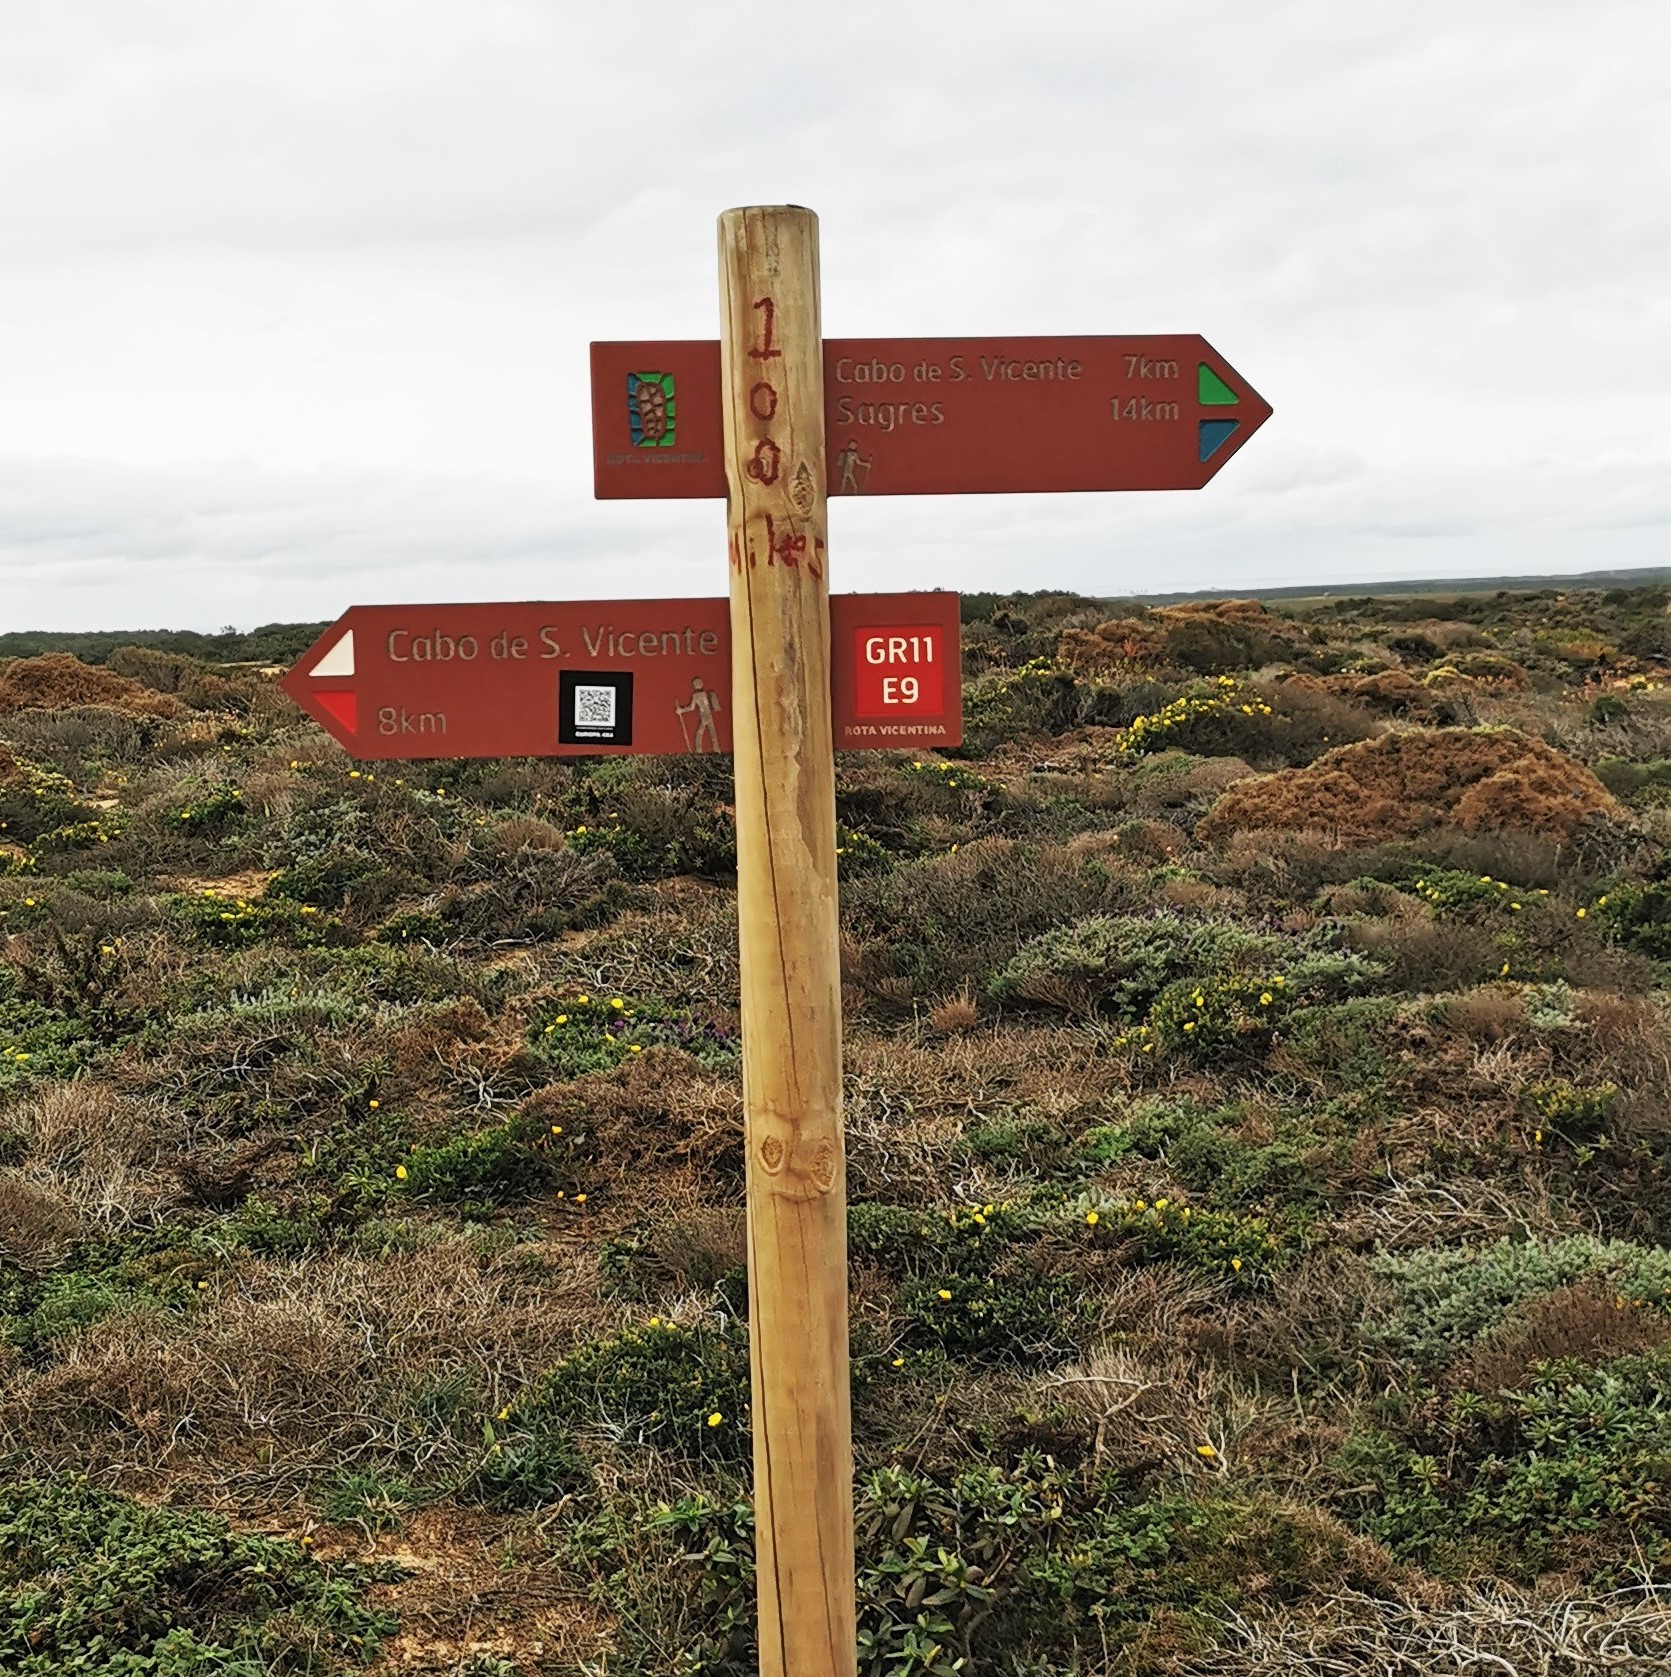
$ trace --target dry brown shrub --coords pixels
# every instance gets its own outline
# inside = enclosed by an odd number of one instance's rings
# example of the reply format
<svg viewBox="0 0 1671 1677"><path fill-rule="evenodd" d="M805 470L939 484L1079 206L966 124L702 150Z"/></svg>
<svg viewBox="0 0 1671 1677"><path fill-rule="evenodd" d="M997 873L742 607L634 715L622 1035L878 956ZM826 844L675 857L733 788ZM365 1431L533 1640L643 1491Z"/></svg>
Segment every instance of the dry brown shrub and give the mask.
<svg viewBox="0 0 1671 1677"><path fill-rule="evenodd" d="M1475 1043L1494 1044L1524 1033L1530 1029L1524 996L1516 989L1505 986L1484 986L1446 999L1439 1004L1439 1018L1447 1028Z"/></svg>
<svg viewBox="0 0 1671 1677"><path fill-rule="evenodd" d="M15 1172L0 1173L0 1258L30 1270L49 1267L81 1230L82 1222L75 1208L63 1194L51 1188L27 1180Z"/></svg>
<svg viewBox="0 0 1671 1677"><path fill-rule="evenodd" d="M1214 840L1242 830L1322 828L1346 843L1363 845L1452 825L1470 832L1528 831L1564 844L1572 842L1585 822L1598 817L1622 822L1626 813L1587 768L1539 741L1508 730L1451 730L1399 732L1336 749L1306 768L1285 770L1229 788L1198 827L1198 837Z"/></svg>
<svg viewBox="0 0 1671 1677"><path fill-rule="evenodd" d="M191 707L205 710L242 708L242 697L233 685L200 660L152 648L130 646L115 648L106 659L105 669L132 680L155 692L175 696Z"/></svg>
<svg viewBox="0 0 1671 1677"><path fill-rule="evenodd" d="M1456 990L1483 983L1499 974L1503 955L1490 929L1465 923L1439 923L1420 913L1357 921L1349 928L1350 945L1386 963L1393 987L1420 995ZM1346 890L1336 890L1330 903L1335 913L1352 913Z"/></svg>
<svg viewBox="0 0 1671 1677"><path fill-rule="evenodd" d="M1671 1667L1671 1592L1653 1584L1637 1584L1598 1596L1571 1597L1572 1579L1552 1578L1553 1589L1533 1595L1494 1580L1455 1594L1414 1574L1406 1574L1395 1589L1346 1590L1279 1614L1226 1614L1215 1649L1193 1647L1153 1669L1158 1677L1442 1677L1492 1673L1505 1677L1659 1677ZM1087 1668L1096 1677L1113 1677L1111 1665Z"/></svg>
<svg viewBox="0 0 1671 1677"><path fill-rule="evenodd" d="M107 1228L117 1227L156 1210L173 1190L159 1163L178 1130L151 1102L126 1096L100 1081L80 1080L47 1084L13 1110L9 1124L24 1142L19 1174L61 1198L84 1219Z"/></svg>
<svg viewBox="0 0 1671 1677"><path fill-rule="evenodd" d="M714 1178L734 1185L742 1180L742 1103L739 1082L708 1069L692 1056L672 1048L651 1048L617 1068L537 1091L519 1109L522 1117L571 1125L582 1116L591 1134L600 1179L613 1179L621 1195L640 1203L647 1181L664 1200L688 1200L692 1205L712 1196Z"/></svg>
<svg viewBox="0 0 1671 1677"><path fill-rule="evenodd" d="M1318 687L1379 715L1400 717L1413 721L1430 721L1434 715L1433 696L1429 689L1402 668L1390 668L1373 674L1354 676L1346 675L1316 678Z"/></svg>
<svg viewBox="0 0 1671 1677"><path fill-rule="evenodd" d="M1291 1267L1272 1272L1269 1287L1179 1322L1176 1331L1184 1349L1195 1356L1229 1361L1245 1367L1267 1370L1288 1384L1297 1370L1314 1377L1354 1360L1362 1321L1388 1293L1363 1257L1353 1252L1319 1251L1307 1254ZM1381 1164L1377 1148L1371 1176L1380 1174ZM1364 1131L1364 1139L1373 1144L1373 1136Z"/></svg>
<svg viewBox="0 0 1671 1677"><path fill-rule="evenodd" d="M98 706L144 715L183 717L188 708L175 697L151 691L134 680L98 666L89 665L66 653L50 653L32 658L18 659L0 670L0 715L32 708L53 709L71 707Z"/></svg>
<svg viewBox="0 0 1671 1677"><path fill-rule="evenodd" d="M1519 1388L1538 1363L1567 1358L1596 1363L1647 1351L1671 1339L1671 1320L1658 1311L1634 1307L1603 1285L1585 1281L1525 1304L1516 1314L1446 1369L1442 1383L1453 1388L1488 1393Z"/></svg>
<svg viewBox="0 0 1671 1677"><path fill-rule="evenodd" d="M486 1259L461 1242L376 1257L342 1255L251 1265L193 1312L144 1311L112 1317L57 1342L53 1365L0 1378L0 1444L99 1472L197 1471L217 1477L265 1466L276 1475L339 1466L365 1451L412 1446L409 1396L422 1383L463 1372L476 1380L490 1415L586 1334L606 1331L613 1321L596 1303L591 1253L547 1250L547 1265L532 1266L516 1252Z"/></svg>
<svg viewBox="0 0 1671 1677"><path fill-rule="evenodd" d="M533 816L513 816L497 823L494 829L494 836L507 853L523 849L562 850L568 848L568 840L562 829L549 822Z"/></svg>
<svg viewBox="0 0 1671 1677"><path fill-rule="evenodd" d="M1111 675L1136 664L1171 664L1209 674L1228 669L1257 667L1290 655L1298 631L1296 625L1269 612L1258 599L1190 601L1156 608L1142 616L1108 620L1091 630L1067 628L1058 640L1057 657L1067 667L1085 675Z"/></svg>
<svg viewBox="0 0 1671 1677"><path fill-rule="evenodd" d="M1163 646L1164 634L1160 625L1152 620L1115 619L1099 624L1094 631L1067 630L1060 637L1057 650L1058 661L1076 673L1092 675L1117 673L1122 666L1158 660Z"/></svg>
<svg viewBox="0 0 1671 1677"><path fill-rule="evenodd" d="M969 987L965 986L957 995L946 998L931 1008L928 1017L930 1028L940 1035L958 1035L974 1028L979 1020L979 1011Z"/></svg>

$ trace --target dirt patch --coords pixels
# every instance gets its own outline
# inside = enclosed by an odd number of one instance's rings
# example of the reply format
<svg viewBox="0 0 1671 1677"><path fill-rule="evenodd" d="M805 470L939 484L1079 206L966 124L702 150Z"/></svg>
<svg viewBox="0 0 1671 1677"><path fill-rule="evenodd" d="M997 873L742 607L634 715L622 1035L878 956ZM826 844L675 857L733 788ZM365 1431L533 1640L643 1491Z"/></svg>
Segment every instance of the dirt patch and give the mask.
<svg viewBox="0 0 1671 1677"><path fill-rule="evenodd" d="M186 706L172 696L151 691L134 680L105 668L86 664L69 654L53 653L13 661L0 672L0 715L28 709L60 709L97 706L137 714L176 718L188 714Z"/></svg>
<svg viewBox="0 0 1671 1677"><path fill-rule="evenodd" d="M1508 729L1395 733L1337 749L1305 768L1285 770L1233 786L1219 799L1197 829L1197 837L1211 841L1242 830L1309 829L1329 832L1342 842L1370 844L1446 826L1469 832L1529 831L1558 843L1570 843L1587 820L1597 817L1625 819L1625 811L1586 767L1543 743Z"/></svg>
<svg viewBox="0 0 1671 1677"><path fill-rule="evenodd" d="M214 895L234 900L251 901L262 896L267 886L276 875L274 870L252 869L239 873L217 877L175 876L157 879L159 888L186 895Z"/></svg>
<svg viewBox="0 0 1671 1677"><path fill-rule="evenodd" d="M401 1677L450 1677L473 1662L531 1659L540 1668L576 1669L607 1654L610 1626L607 1617L590 1605L578 1580L555 1578L538 1542L519 1541L511 1521L447 1509L436 1509L417 1514L403 1534L379 1538L369 1549L348 1545L345 1556L362 1561L392 1561L404 1571L404 1579L375 1592L375 1600L399 1613L400 1629L381 1650L375 1671ZM320 1535L319 1552L334 1552L328 1535Z"/></svg>

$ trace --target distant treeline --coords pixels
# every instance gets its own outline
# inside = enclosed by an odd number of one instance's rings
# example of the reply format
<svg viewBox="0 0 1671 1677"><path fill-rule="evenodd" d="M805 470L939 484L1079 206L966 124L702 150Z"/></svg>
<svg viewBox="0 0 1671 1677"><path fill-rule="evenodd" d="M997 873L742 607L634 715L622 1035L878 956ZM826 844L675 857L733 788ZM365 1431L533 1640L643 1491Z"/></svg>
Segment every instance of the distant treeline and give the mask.
<svg viewBox="0 0 1671 1677"><path fill-rule="evenodd" d="M1212 589L1115 597L1109 603L1158 605L1229 598L1256 597L1264 601L1313 600L1338 598L1363 600L1394 596L1415 596L1440 599L1457 594L1538 593L1570 593L1574 591L1637 590L1671 583L1671 567L1638 567L1559 575L1390 580L1367 583L1323 583L1239 589Z"/></svg>
<svg viewBox="0 0 1671 1677"><path fill-rule="evenodd" d="M103 664L118 647L140 647L177 654L212 663L290 664L310 645L328 625L323 623L267 624L243 634L231 628L216 633L170 630L145 630L78 632L20 631L0 634L0 657L29 657L51 652L69 653L89 664Z"/></svg>

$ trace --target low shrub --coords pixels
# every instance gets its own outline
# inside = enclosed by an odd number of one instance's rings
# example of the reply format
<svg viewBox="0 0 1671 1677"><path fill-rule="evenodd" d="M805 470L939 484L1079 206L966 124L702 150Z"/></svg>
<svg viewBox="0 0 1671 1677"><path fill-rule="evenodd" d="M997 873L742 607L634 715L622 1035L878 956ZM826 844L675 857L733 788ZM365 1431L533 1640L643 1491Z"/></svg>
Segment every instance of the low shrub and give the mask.
<svg viewBox="0 0 1671 1677"><path fill-rule="evenodd" d="M1209 1108L1189 1097L1156 1097L1135 1104L1117 1123L1095 1127L1080 1138L1075 1156L1087 1168L1098 1168L1130 1158L1152 1159L1206 1204L1240 1212L1280 1196L1290 1208L1322 1194L1326 1186L1318 1174L1318 1156L1334 1151L1320 1139L1312 1121L1298 1115L1284 1115L1269 1140L1248 1141L1236 1133L1243 1119L1239 1107Z"/></svg>
<svg viewBox="0 0 1671 1677"><path fill-rule="evenodd" d="M391 1615L365 1604L365 1592L381 1574L349 1563L324 1564L293 1542L234 1532L214 1514L146 1506L74 1478L0 1483L0 1666L20 1677L57 1677L72 1672L93 1677L184 1677L188 1674L305 1671L323 1676L364 1665L395 1626Z"/></svg>
<svg viewBox="0 0 1671 1677"><path fill-rule="evenodd" d="M1104 1649L1134 1670L1151 1670L1139 1652L1147 1626L1292 1600L1319 1589L1382 1586L1384 1568L1372 1551L1330 1518L1265 1497L1171 1491L1144 1496L1110 1476L1077 1474L1033 1450L1007 1461L931 1468L890 1463L862 1475L855 1493L859 1677L949 1677L977 1671L1041 1672L1074 1669L1088 1647ZM599 1598L620 1613L624 1656L652 1668L733 1677L756 1673L754 1516L743 1498L694 1494L649 1508L623 1500L575 1529L571 1551L596 1576Z"/></svg>
<svg viewBox="0 0 1671 1677"><path fill-rule="evenodd" d="M710 1066L731 1067L740 1057L740 1037L734 1027L621 996L595 996L587 992L549 1004L530 1025L529 1045L555 1076L568 1079L610 1069L654 1047L677 1047Z"/></svg>
<svg viewBox="0 0 1671 1677"><path fill-rule="evenodd" d="M1080 1197L1073 1211L1095 1244L1129 1248L1139 1262L1176 1261L1209 1280L1245 1288L1264 1282L1272 1269L1287 1258L1290 1248L1262 1217L1195 1206L1170 1197L1114 1199L1093 1190Z"/></svg>
<svg viewBox="0 0 1671 1677"><path fill-rule="evenodd" d="M547 1188L558 1178L562 1151L549 1145L563 1140L542 1130L526 1138L518 1133L520 1126L505 1124L458 1137L438 1146L415 1144L394 1173L402 1190L413 1198L470 1209L492 1208L525 1199Z"/></svg>
<svg viewBox="0 0 1671 1677"><path fill-rule="evenodd" d="M908 1005L912 999L942 996L965 985L982 988L1022 944L1061 923L1128 907L1138 885L1120 869L1060 845L1023 845L1007 839L983 839L947 854L898 863L888 870L855 877L842 893L841 911L849 942L844 958L847 975L862 992L894 1005Z"/></svg>
<svg viewBox="0 0 1671 1677"><path fill-rule="evenodd" d="M1620 1092L1617 1085L1610 1081L1588 1086L1576 1086L1563 1079L1531 1082L1522 1092L1522 1098L1540 1125L1534 1139L1541 1143L1546 1131L1574 1145L1589 1145L1603 1139L1618 1113Z"/></svg>
<svg viewBox="0 0 1671 1677"><path fill-rule="evenodd" d="M1358 1525L1397 1554L1457 1577L1482 1565L1528 1579L1581 1558L1601 1586L1618 1581L1625 1568L1594 1565L1597 1540L1632 1557L1631 1568L1659 1575L1671 1560L1671 1537L1664 1528L1664 1483L1671 1447L1671 1352L1663 1351L1590 1368L1570 1363L1545 1364L1525 1391L1418 1398L1389 1426L1357 1436L1344 1450L1338 1466Z"/></svg>
<svg viewBox="0 0 1671 1677"><path fill-rule="evenodd" d="M690 1460L736 1463L747 1459L750 1451L750 1378L746 1329L740 1323L688 1327L654 1317L647 1323L581 1347L539 1378L511 1407L506 1418L514 1427L537 1432L555 1426L622 1448L650 1448Z"/></svg>
<svg viewBox="0 0 1671 1677"><path fill-rule="evenodd" d="M1393 1303L1387 1316L1364 1325L1365 1339L1397 1359L1430 1369L1474 1343L1526 1302L1584 1281L1609 1285L1624 1303L1671 1309L1671 1253L1625 1241L1603 1242L1580 1234L1547 1242L1501 1240L1483 1247L1431 1248L1373 1259L1375 1275L1390 1289Z"/></svg>
<svg viewBox="0 0 1671 1677"><path fill-rule="evenodd" d="M187 714L185 705L172 696L153 692L134 680L102 667L86 664L68 653L55 652L13 660L0 669L0 715L30 709L53 709L94 706L159 717L179 717Z"/></svg>
<svg viewBox="0 0 1671 1677"><path fill-rule="evenodd" d="M0 839L25 846L45 835L96 819L97 812L79 798L69 777L14 754L10 748L0 744Z"/></svg>
<svg viewBox="0 0 1671 1677"><path fill-rule="evenodd" d="M1133 711L1120 690L1093 679L1082 680L1051 658L1039 657L1013 668L992 669L966 683L963 690L964 742L952 755L969 758L989 755L1005 744L1043 735L1058 735L1076 727L1091 725L1116 726L1130 720Z"/></svg>
<svg viewBox="0 0 1671 1677"><path fill-rule="evenodd" d="M1617 884L1596 899L1590 910L1600 921L1610 938L1625 947L1660 960L1671 959L1671 883Z"/></svg>
<svg viewBox="0 0 1671 1677"><path fill-rule="evenodd" d="M1139 1020L1166 986L1184 972L1216 970L1269 960L1293 949L1293 940L1220 921L1196 919L1161 909L1145 915L1093 916L1045 932L1026 943L990 981L989 992L999 1002L1045 1004L1074 1014L1099 1012L1117 1020Z"/></svg>
<svg viewBox="0 0 1671 1677"><path fill-rule="evenodd" d="M1224 793L1197 830L1200 838L1217 840L1237 831L1275 828L1327 830L1342 842L1362 845L1451 825L1465 832L1528 831L1570 845L1592 819L1622 819L1622 809L1588 768L1541 742L1507 729L1443 730L1396 733L1333 750L1313 765L1235 784Z"/></svg>
<svg viewBox="0 0 1671 1677"><path fill-rule="evenodd" d="M348 936L340 924L307 904L299 904L286 898L243 898L208 889L192 895L174 895L167 900L174 919L207 944L224 949L245 949L276 941L301 948L344 942Z"/></svg>

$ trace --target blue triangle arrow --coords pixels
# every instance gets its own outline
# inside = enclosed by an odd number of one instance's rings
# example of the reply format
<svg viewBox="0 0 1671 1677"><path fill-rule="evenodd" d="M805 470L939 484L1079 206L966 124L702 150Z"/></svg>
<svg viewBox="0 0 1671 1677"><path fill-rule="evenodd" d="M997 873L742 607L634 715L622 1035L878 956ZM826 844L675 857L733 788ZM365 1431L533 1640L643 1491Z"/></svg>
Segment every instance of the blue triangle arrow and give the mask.
<svg viewBox="0 0 1671 1677"><path fill-rule="evenodd" d="M1199 458L1202 463L1208 461L1239 427L1241 421L1216 419L1199 421Z"/></svg>

